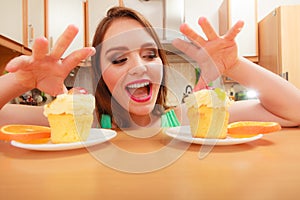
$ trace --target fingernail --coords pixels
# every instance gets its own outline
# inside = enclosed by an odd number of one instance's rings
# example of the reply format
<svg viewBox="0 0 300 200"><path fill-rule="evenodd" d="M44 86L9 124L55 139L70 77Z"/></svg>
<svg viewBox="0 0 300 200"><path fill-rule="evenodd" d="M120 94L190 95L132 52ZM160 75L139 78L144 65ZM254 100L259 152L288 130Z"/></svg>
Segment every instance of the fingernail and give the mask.
<svg viewBox="0 0 300 200"><path fill-rule="evenodd" d="M89 50L89 56L90 56L94 55L96 51L94 47L91 47Z"/></svg>

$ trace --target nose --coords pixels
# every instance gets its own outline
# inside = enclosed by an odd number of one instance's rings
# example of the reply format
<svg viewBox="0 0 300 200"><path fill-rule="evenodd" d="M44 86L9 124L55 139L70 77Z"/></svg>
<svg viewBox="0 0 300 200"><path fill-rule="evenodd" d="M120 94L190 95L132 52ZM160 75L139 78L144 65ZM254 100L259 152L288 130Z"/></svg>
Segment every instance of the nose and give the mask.
<svg viewBox="0 0 300 200"><path fill-rule="evenodd" d="M141 55L133 55L131 59L132 62L130 63L131 67L129 71L129 74L134 75L140 74L144 74L147 70L146 62L139 56Z"/></svg>

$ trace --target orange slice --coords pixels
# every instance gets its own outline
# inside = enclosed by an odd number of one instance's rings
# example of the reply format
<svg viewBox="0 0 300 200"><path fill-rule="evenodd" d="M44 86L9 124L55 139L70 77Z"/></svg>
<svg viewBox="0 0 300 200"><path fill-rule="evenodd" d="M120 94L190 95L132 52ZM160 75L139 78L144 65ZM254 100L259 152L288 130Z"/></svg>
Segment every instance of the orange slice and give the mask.
<svg viewBox="0 0 300 200"><path fill-rule="evenodd" d="M229 124L228 127L228 134L252 135L257 134L264 134L272 132L278 131L282 128L281 127L278 123L274 122L269 122L251 121L237 121L239 122L234 122Z"/></svg>
<svg viewBox="0 0 300 200"><path fill-rule="evenodd" d="M45 126L31 125L24 125L16 124L12 124L10 125L6 125L1 127L0 132L0 140L10 140L27 141L41 139L46 138L50 138L51 134L51 130L50 127Z"/></svg>

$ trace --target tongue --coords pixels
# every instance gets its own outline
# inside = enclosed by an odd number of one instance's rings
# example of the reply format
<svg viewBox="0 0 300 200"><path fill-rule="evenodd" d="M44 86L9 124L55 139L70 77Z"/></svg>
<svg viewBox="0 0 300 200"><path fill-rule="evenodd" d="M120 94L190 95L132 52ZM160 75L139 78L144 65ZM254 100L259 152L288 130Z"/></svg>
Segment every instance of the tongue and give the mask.
<svg viewBox="0 0 300 200"><path fill-rule="evenodd" d="M133 89L129 89L130 94L136 98L143 98L147 96L148 96L148 91L147 87L141 87L143 88Z"/></svg>

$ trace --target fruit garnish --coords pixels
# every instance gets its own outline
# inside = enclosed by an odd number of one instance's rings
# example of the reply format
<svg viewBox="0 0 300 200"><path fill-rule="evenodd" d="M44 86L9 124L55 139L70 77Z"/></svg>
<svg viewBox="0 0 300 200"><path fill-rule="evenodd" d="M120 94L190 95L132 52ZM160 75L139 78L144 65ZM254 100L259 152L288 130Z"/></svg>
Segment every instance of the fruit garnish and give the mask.
<svg viewBox="0 0 300 200"><path fill-rule="evenodd" d="M264 134L273 132L281 130L281 126L276 122L270 122L250 121L237 121L239 122L234 122L229 124L227 130L228 130L228 134L235 135L247 135Z"/></svg>
<svg viewBox="0 0 300 200"><path fill-rule="evenodd" d="M214 90L216 93L219 99L224 100L225 100L226 96L226 94L223 90L219 88L215 88Z"/></svg>
<svg viewBox="0 0 300 200"><path fill-rule="evenodd" d="M40 139L50 138L51 134L51 128L46 126L30 125L12 124L10 125L6 125L1 127L0 132L0 140L11 140L24 141L28 141Z"/></svg>
<svg viewBox="0 0 300 200"><path fill-rule="evenodd" d="M68 91L68 94L88 94L88 91L85 89L81 87L75 87L71 89Z"/></svg>

